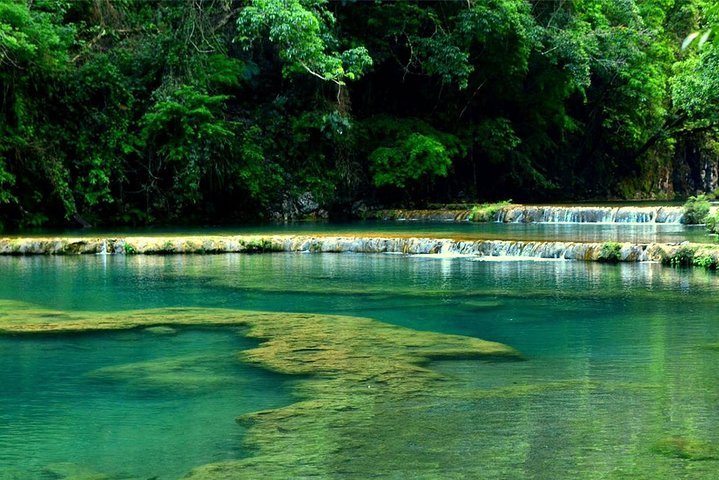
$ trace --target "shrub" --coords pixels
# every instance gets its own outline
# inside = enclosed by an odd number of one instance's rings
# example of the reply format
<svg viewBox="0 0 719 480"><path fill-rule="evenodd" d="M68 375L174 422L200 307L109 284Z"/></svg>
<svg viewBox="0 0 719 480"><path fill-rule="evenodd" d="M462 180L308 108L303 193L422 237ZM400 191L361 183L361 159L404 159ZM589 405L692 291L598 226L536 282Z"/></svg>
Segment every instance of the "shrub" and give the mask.
<svg viewBox="0 0 719 480"><path fill-rule="evenodd" d="M694 257L698 247L681 246L671 255L667 255L662 258L662 263L673 266L690 266L694 265Z"/></svg>
<svg viewBox="0 0 719 480"><path fill-rule="evenodd" d="M684 210L685 210L683 222L686 224L703 224L708 216L710 209L710 204L707 196L702 194L697 196L691 196L684 205Z"/></svg>
<svg viewBox="0 0 719 480"><path fill-rule="evenodd" d="M468 217L469 221L478 222L490 222L495 221L498 213L503 209L511 205L512 201L511 199L495 203L486 203L474 206L471 211Z"/></svg>
<svg viewBox="0 0 719 480"><path fill-rule="evenodd" d="M279 251L281 249L276 248L273 244L271 240L265 239L258 239L254 240L250 240L244 243L243 253L263 253L275 251Z"/></svg>
<svg viewBox="0 0 719 480"><path fill-rule="evenodd" d="M719 265L719 260L713 256L704 254L704 255L695 256L693 260L693 265L704 268L710 270L716 270Z"/></svg>
<svg viewBox="0 0 719 480"><path fill-rule="evenodd" d="M618 263L621 259L621 249L622 247L620 243L612 242L605 242L601 247L597 260L598 262L607 263Z"/></svg>
<svg viewBox="0 0 719 480"><path fill-rule="evenodd" d="M708 215L705 219L707 230L711 233L715 234L719 234L719 210L712 215Z"/></svg>

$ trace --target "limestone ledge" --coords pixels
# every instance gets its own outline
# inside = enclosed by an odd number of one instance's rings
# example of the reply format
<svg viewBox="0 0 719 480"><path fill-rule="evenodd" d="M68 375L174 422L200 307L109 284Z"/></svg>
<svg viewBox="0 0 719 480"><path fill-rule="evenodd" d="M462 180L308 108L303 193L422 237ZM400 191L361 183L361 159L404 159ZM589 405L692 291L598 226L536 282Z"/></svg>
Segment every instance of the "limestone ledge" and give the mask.
<svg viewBox="0 0 719 480"><path fill-rule="evenodd" d="M380 220L434 222L484 222L488 221L502 223L599 223L622 224L680 224L683 220L685 209L681 206L645 206L623 205L619 206L593 205L574 206L566 205L534 205L511 204L495 207L488 205L462 209L452 208L443 208L427 210L393 209L372 211L367 217ZM719 209L711 206L711 214Z"/></svg>
<svg viewBox="0 0 719 480"><path fill-rule="evenodd" d="M408 237L334 236L279 235L275 236L192 236L77 238L0 238L0 255L50 255L109 254L119 255L148 254L209 254L232 253L296 252L321 253L384 253L486 257L519 257L592 261L607 261L602 252L608 243L542 241L474 240ZM686 242L679 244L650 243L646 244L625 243L611 244L619 249L616 261L627 262L660 261L674 256L681 249L693 249L695 258L701 256L719 260L719 245L703 244L692 244Z"/></svg>

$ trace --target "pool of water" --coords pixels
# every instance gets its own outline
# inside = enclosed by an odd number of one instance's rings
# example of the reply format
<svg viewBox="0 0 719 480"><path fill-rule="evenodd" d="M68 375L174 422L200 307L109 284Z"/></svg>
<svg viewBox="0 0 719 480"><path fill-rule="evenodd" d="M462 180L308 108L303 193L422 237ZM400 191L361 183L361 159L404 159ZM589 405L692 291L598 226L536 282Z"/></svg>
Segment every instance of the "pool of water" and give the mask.
<svg viewBox="0 0 719 480"><path fill-rule="evenodd" d="M207 462L241 458L245 453L241 441L243 430L234 420L235 416L262 408L276 407L290 402L283 378L239 363L235 353L254 345L234 330L134 331L116 333L29 337L25 338L0 337L0 478L34 479L39 478L99 478L99 472L122 478L179 478L193 467Z"/></svg>
<svg viewBox="0 0 719 480"><path fill-rule="evenodd" d="M42 230L26 232L15 236L65 236L69 237L126 236L217 235L316 235L389 236L397 235L421 237L457 238L472 240L517 240L594 242L615 241L641 243L662 242L666 243L687 241L705 243L717 243L717 237L708 235L703 226L690 226L679 224L573 224L539 223L518 224L454 222L383 221L364 221L347 223L312 222L238 227L168 228L157 228L118 230L107 231L99 229L52 231Z"/></svg>
<svg viewBox="0 0 719 480"><path fill-rule="evenodd" d="M466 258L444 259L416 256L343 254L214 255L210 256L112 256L0 258L0 299L20 300L56 310L111 311L170 306L197 306L259 310L349 314L422 330L468 335L509 344L523 353L524 362L438 361L431 364L467 394L443 399L440 391L431 405L413 406L411 416L428 429L452 424L457 432L444 448L422 451L423 433L402 452L430 458L439 470L461 476L480 471L493 478L561 479L566 478L715 478L719 467L719 324L716 317L719 276L702 270L677 270L654 264L606 265L564 261L483 262ZM181 330L168 335L144 330L89 335L1 337L0 390L0 470L51 472L54 464L66 462L128 478L177 478L194 466L253 454L242 449L243 428L233 421L238 414L289 404L293 380L241 364L233 353L255 345L233 329ZM375 435L385 423L379 412L368 430L356 435ZM381 450L376 452L378 465L383 463ZM181 379L170 374L182 370Z"/></svg>

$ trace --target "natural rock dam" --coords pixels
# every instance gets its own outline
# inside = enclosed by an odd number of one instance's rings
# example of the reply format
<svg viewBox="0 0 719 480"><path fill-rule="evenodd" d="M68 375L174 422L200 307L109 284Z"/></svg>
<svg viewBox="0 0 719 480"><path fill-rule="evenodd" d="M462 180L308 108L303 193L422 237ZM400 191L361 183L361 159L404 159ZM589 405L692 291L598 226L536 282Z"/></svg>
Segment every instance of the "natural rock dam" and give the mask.
<svg viewBox="0 0 719 480"><path fill-rule="evenodd" d="M559 206L523 205L519 204L501 207L491 215L491 221L503 223L597 223L612 224L616 223L631 224L639 223L680 224L683 220L685 209L680 206ZM387 210L376 212L375 216L380 219L428 221L477 221L472 209L442 209L438 210Z"/></svg>
<svg viewBox="0 0 719 480"><path fill-rule="evenodd" d="M705 257L716 264L719 257L719 246L699 244L633 243L490 240L474 240L403 237L310 236L304 235L278 235L274 236L185 236L106 238L0 238L0 255L55 255L100 254L128 255L141 254L205 254L283 252L328 253L376 253L474 257L480 258L522 258L622 262L667 261L683 251L691 251L692 257Z"/></svg>

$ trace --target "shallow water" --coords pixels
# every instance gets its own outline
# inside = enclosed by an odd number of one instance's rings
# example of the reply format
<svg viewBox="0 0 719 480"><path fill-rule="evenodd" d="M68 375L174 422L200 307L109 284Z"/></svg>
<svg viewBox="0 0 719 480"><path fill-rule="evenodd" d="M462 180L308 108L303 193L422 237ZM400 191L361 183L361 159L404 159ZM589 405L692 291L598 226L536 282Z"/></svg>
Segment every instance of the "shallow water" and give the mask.
<svg viewBox="0 0 719 480"><path fill-rule="evenodd" d="M73 472L76 477L93 472L116 475L122 478L179 478L192 467L211 461L234 459L245 455L241 442L243 429L234 422L235 416L262 408L277 407L290 402L289 394L283 386L284 378L240 363L235 352L255 345L235 331L219 330L179 330L174 333L154 333L146 331L131 331L119 333L0 338L0 474L14 474L18 479L55 478L62 472Z"/></svg>
<svg viewBox="0 0 719 480"><path fill-rule="evenodd" d="M718 275L700 270L676 270L653 264L604 265L570 261L494 262L398 255L316 254L228 255L208 256L111 256L0 258L0 299L17 299L52 309L110 311L167 306L198 306L260 310L350 314L424 330L469 335L510 344L526 356L523 362L439 361L431 365L456 383L463 395L445 398L437 391L435 404L397 408L397 414L416 418L419 435L407 448L439 469L459 475L482 471L492 478L683 478L714 479L719 468L719 362ZM142 331L62 337L12 337L0 339L3 362L0 366L0 467L39 472L49 464L67 460L105 472L133 474L138 478L176 478L193 466L251 454L242 449L243 429L232 421L239 414L291 403L290 380L238 363L232 353L254 345L233 330L188 330L166 336ZM209 355L223 360L200 362L198 377L218 377L220 381L189 388L175 387L154 369L132 368L137 362L195 356ZM442 449L423 447L424 429L452 425L457 434ZM666 445L696 445L707 459L685 458L685 450L661 448ZM131 364L130 374L106 367ZM383 429L383 417L378 413L372 428ZM376 465L383 465L382 451L377 451ZM367 430L356 435L377 435Z"/></svg>

